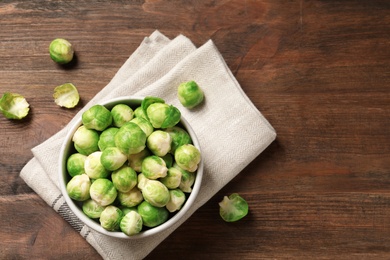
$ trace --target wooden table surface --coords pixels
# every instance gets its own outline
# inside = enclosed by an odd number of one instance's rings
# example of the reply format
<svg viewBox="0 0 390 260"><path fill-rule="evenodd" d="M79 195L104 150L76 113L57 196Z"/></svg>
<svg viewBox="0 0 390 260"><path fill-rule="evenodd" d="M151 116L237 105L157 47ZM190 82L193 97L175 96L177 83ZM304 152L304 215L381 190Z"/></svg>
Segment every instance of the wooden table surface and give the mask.
<svg viewBox="0 0 390 260"><path fill-rule="evenodd" d="M245 0L164 1L160 0L104 1L48 1L36 0L22 1L2 0L0 4L0 94L9 91L23 94L31 105L31 112L25 120L13 121L0 117L0 259L100 259L98 253L28 186L19 176L21 169L32 157L31 149L62 129L81 108L106 85L143 39L157 29L171 38L183 33L199 47L209 39L213 40L248 97L276 129L278 138L235 178L148 255L148 259L390 259L390 2L375 0L322 1L318 0L261 0L255 1ZM222 197L236 191L249 201L250 214L237 223L224 223L219 216L218 203ZM75 45L78 61L71 67L58 67L50 58L47 51L49 43L56 37L66 38ZM54 87L70 81L78 87L83 103L73 110L61 109L55 104L52 97Z"/></svg>

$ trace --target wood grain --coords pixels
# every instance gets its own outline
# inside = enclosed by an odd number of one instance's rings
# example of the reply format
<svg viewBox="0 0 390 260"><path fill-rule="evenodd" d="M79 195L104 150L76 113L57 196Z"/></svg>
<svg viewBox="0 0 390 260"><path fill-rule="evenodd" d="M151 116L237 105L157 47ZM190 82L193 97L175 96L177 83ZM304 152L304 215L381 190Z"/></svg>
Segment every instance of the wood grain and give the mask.
<svg viewBox="0 0 390 260"><path fill-rule="evenodd" d="M103 1L22 1L2 0L0 4L0 94L9 91L24 94L31 106L30 116L20 121L11 121L0 116L0 259L100 259L98 253L58 215L29 188L19 176L20 170L33 157L30 149L41 143L64 127L84 104L103 88L144 38L157 29L172 39L182 33L199 46L210 39L214 41L245 93L276 129L278 136L275 142L151 253L147 259L233 259L390 259L390 2L383 0L350 0L344 1L294 0L290 1L240 0L165 1L161 0ZM250 207L250 215L236 223L225 223L218 216L218 203L223 196L237 191L247 199ZM74 44L77 56L72 66L61 67L51 62L47 50L51 39L64 37ZM80 105L71 110L58 108L52 97L54 87L70 81L78 87L82 100Z"/></svg>

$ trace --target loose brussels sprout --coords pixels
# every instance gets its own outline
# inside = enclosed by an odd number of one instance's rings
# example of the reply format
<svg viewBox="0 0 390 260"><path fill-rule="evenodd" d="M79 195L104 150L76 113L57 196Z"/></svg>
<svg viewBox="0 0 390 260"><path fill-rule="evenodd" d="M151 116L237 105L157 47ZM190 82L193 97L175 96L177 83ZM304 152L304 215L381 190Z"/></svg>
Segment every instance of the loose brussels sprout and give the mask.
<svg viewBox="0 0 390 260"><path fill-rule="evenodd" d="M94 130L102 131L112 124L112 115L111 113L105 106L97 104L98 105L94 105L87 110L83 112L82 117L82 122L85 127L89 129L96 129Z"/></svg>
<svg viewBox="0 0 390 260"><path fill-rule="evenodd" d="M114 138L115 140L116 147L118 147L121 151L123 153L127 155L139 153L141 151L146 147L146 135L140 127L134 123L130 122L129 122L120 127L117 133Z"/></svg>
<svg viewBox="0 0 390 260"><path fill-rule="evenodd" d="M117 127L120 127L127 122L128 122L133 119L134 113L133 109L127 105L125 104L117 104L111 109L111 113L113 118L113 125Z"/></svg>
<svg viewBox="0 0 390 260"><path fill-rule="evenodd" d="M98 219L105 208L105 207L100 205L95 201L91 199L84 201L82 205L82 209L85 215L86 214L89 218L94 219Z"/></svg>
<svg viewBox="0 0 390 260"><path fill-rule="evenodd" d="M192 192L192 185L194 184L195 180L195 174L191 172L187 171L183 169L176 163L174 163L173 167L180 171L182 175L180 185L179 183L179 188L184 192L188 193Z"/></svg>
<svg viewBox="0 0 390 260"><path fill-rule="evenodd" d="M130 211L123 217L120 223L120 228L122 232L129 236L131 236L140 233L142 229L143 225L142 216L135 211Z"/></svg>
<svg viewBox="0 0 390 260"><path fill-rule="evenodd" d="M158 180L147 180L145 184L141 191L144 198L144 199L152 205L158 207L164 207L168 202L170 198L170 196L168 188Z"/></svg>
<svg viewBox="0 0 390 260"><path fill-rule="evenodd" d="M114 202L117 196L117 191L111 181L107 179L102 178L96 180L91 184L90 189L90 197L94 200L100 205L102 206L106 206Z"/></svg>
<svg viewBox="0 0 390 260"><path fill-rule="evenodd" d="M74 108L79 102L80 97L77 88L71 83L65 83L65 84L55 87L53 97L56 104L62 107L70 108Z"/></svg>
<svg viewBox="0 0 390 260"><path fill-rule="evenodd" d="M141 172L142 170L142 161L147 157L151 155L151 152L147 149L145 149L140 152L135 154L132 154L128 156L128 162L129 166L137 172Z"/></svg>
<svg viewBox="0 0 390 260"><path fill-rule="evenodd" d="M106 129L100 134L100 136L98 142L98 146L101 151L104 151L106 148L111 147L116 147L115 145L115 141L114 137L117 132L118 132L119 128L114 127L110 127Z"/></svg>
<svg viewBox="0 0 390 260"><path fill-rule="evenodd" d="M198 105L202 102L204 98L204 94L203 92L195 81L189 81L187 82L181 83L178 88L177 95L180 102L183 106L191 109Z"/></svg>
<svg viewBox="0 0 390 260"><path fill-rule="evenodd" d="M84 201L90 198L90 193L89 193L91 185L91 182L89 178L86 174L80 174L82 175L77 175L72 178L67 184L66 189L69 196L71 198L77 201Z"/></svg>
<svg viewBox="0 0 390 260"><path fill-rule="evenodd" d="M6 92L7 93L4 93L0 100L0 110L5 117L9 119L21 119L27 116L29 112L29 104L23 96L19 94Z"/></svg>
<svg viewBox="0 0 390 260"><path fill-rule="evenodd" d="M179 110L174 106L163 103L154 103L149 106L148 107L146 111L147 116L149 119L154 128L167 128L175 126L180 120L181 118L181 114Z"/></svg>
<svg viewBox="0 0 390 260"><path fill-rule="evenodd" d="M79 153L74 153L69 156L67 160L67 170L70 176L75 177L73 176L79 175L85 173L84 167L87 156Z"/></svg>
<svg viewBox="0 0 390 260"><path fill-rule="evenodd" d="M179 189L174 189L169 191L170 195L170 199L168 203L166 204L166 208L167 208L169 212L174 212L180 210L184 203L186 199L186 197L183 191Z"/></svg>
<svg viewBox="0 0 390 260"><path fill-rule="evenodd" d="M121 192L128 192L132 189L137 185L137 174L131 167L124 165L122 167L112 172L111 177L113 183L116 189Z"/></svg>
<svg viewBox="0 0 390 260"><path fill-rule="evenodd" d="M173 155L168 153L168 154L165 155L161 157L165 162L166 163L166 167L168 168L172 167L174 159L173 160Z"/></svg>
<svg viewBox="0 0 390 260"><path fill-rule="evenodd" d="M96 151L98 151L99 147L98 146L99 136L98 132L92 129L88 129L83 125L81 125L76 131L73 136L72 139L75 149L80 153L86 155L88 155Z"/></svg>
<svg viewBox="0 0 390 260"><path fill-rule="evenodd" d="M107 147L102 153L101 151L101 155L100 159L101 163L107 170L112 171L116 170L123 166L124 164L127 160L127 155L123 154L117 147Z"/></svg>
<svg viewBox="0 0 390 260"><path fill-rule="evenodd" d="M174 153L177 148L178 147L185 144L191 144L192 142L191 138L188 132L182 128L178 126L173 126L175 127L167 128L165 131L170 134L172 141L171 145L171 149L170 153L174 154Z"/></svg>
<svg viewBox="0 0 390 260"><path fill-rule="evenodd" d="M102 212L99 219L101 226L105 229L110 231L114 231L119 230L120 226L120 223L123 217L123 213L118 207L111 205L110 205L106 207L105 208Z"/></svg>
<svg viewBox="0 0 390 260"><path fill-rule="evenodd" d="M249 209L248 204L245 199L242 198L239 194L235 193L234 193L229 196L224 196L223 200L219 203L220 209L220 215L224 221L229 222L233 222L237 221L241 219L247 215Z"/></svg>
<svg viewBox="0 0 390 260"><path fill-rule="evenodd" d="M85 173L92 179L105 178L110 174L110 171L105 168L101 162L101 160L102 152L98 151L96 151L87 156L84 166Z"/></svg>
<svg viewBox="0 0 390 260"><path fill-rule="evenodd" d="M148 138L147 137L146 145L152 153L158 156L162 157L166 155L171 149L171 141L172 141L171 137L168 133L161 130L157 130L153 132L152 132Z"/></svg>
<svg viewBox="0 0 390 260"><path fill-rule="evenodd" d="M144 201L139 205L138 206L138 212L141 216L143 221L143 225L147 227L155 227L163 223L168 219L169 215L169 211L164 207L156 207L152 205L146 201Z"/></svg>
<svg viewBox="0 0 390 260"><path fill-rule="evenodd" d="M74 55L74 51L73 47L70 42L64 39L58 38L50 42L49 51L51 59L57 63L62 64L66 64L72 61Z"/></svg>
<svg viewBox="0 0 390 260"><path fill-rule="evenodd" d="M134 111L134 116L137 118L142 118L146 120L148 120L147 115L146 117L146 112L143 110L141 106L137 107Z"/></svg>
<svg viewBox="0 0 390 260"><path fill-rule="evenodd" d="M143 175L149 179L156 179L161 178L166 176L168 169L166 166L165 162L162 158L155 155L152 155L147 157L143 160L141 168Z"/></svg>
<svg viewBox="0 0 390 260"><path fill-rule="evenodd" d="M181 146L177 148L174 155L176 163L183 169L188 171L190 172L194 172L197 170L199 162L200 162L201 158L200 152L194 145L190 144L186 144Z"/></svg>
<svg viewBox="0 0 390 260"><path fill-rule="evenodd" d="M138 173L137 184L138 189L142 190L145 186L146 183L149 179L146 177L145 177L143 173L140 173L139 175Z"/></svg>
<svg viewBox="0 0 390 260"><path fill-rule="evenodd" d="M138 117L135 118L130 121L131 122L137 124L144 132L147 138L154 130L154 129L151 123L146 119Z"/></svg>
<svg viewBox="0 0 390 260"><path fill-rule="evenodd" d="M174 167L170 167L168 170L166 177L160 179L161 182L169 189L173 189L178 188L181 182L182 176L182 172L178 169Z"/></svg>
<svg viewBox="0 0 390 260"><path fill-rule="evenodd" d="M144 199L142 194L140 190L136 187L134 187L134 188L127 192L118 192L118 198L119 202L122 206L129 207L134 207L140 204Z"/></svg>

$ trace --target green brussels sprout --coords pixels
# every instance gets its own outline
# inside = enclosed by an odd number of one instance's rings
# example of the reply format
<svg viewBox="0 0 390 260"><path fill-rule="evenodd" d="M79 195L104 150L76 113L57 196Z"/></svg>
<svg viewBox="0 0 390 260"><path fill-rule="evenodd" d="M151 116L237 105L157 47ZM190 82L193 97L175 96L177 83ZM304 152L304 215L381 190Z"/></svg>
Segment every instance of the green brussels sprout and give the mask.
<svg viewBox="0 0 390 260"><path fill-rule="evenodd" d="M132 154L128 156L128 165L137 172L141 172L142 170L142 161L147 157L151 155L151 152L147 149L145 149L140 152L135 154Z"/></svg>
<svg viewBox="0 0 390 260"><path fill-rule="evenodd" d="M147 115L146 117L146 112L143 110L141 106L137 107L134 111L134 114L135 118L141 118L147 120L148 120Z"/></svg>
<svg viewBox="0 0 390 260"><path fill-rule="evenodd" d="M174 163L173 167L180 171L182 175L180 185L179 183L179 188L184 192L188 193L192 192L192 185L194 184L195 180L195 173L190 172L183 169L176 163Z"/></svg>
<svg viewBox="0 0 390 260"><path fill-rule="evenodd" d="M204 97L204 93L195 81L189 81L180 84L177 91L177 95L180 102L183 106L190 109L195 107L201 103L203 101Z"/></svg>
<svg viewBox="0 0 390 260"><path fill-rule="evenodd" d="M27 116L29 112L29 104L23 96L19 94L15 93L5 92L7 93L4 93L0 100L0 110L1 112L6 118L11 119L21 119Z"/></svg>
<svg viewBox="0 0 390 260"><path fill-rule="evenodd" d="M102 153L101 151L101 155L100 159L101 163L106 169L110 171L114 171L122 167L127 160L127 155L123 154L117 147L107 147Z"/></svg>
<svg viewBox="0 0 390 260"><path fill-rule="evenodd" d="M248 208L249 210L248 204L245 199L242 198L239 194L235 193L234 193L229 196L224 196L223 201L219 202L220 210L220 215L223 220L227 222L234 222L239 220L246 216L248 213Z"/></svg>
<svg viewBox="0 0 390 260"><path fill-rule="evenodd" d="M98 143L99 139L99 135L98 132L92 129L88 129L83 125L81 125L75 132L72 138L72 140L74 144L75 149L80 153L86 155L88 155L94 152L99 150Z"/></svg>
<svg viewBox="0 0 390 260"><path fill-rule="evenodd" d="M109 231L115 231L120 229L120 223L123 217L123 213L118 207L111 205L109 205L102 211L99 219L100 223L101 226L105 229Z"/></svg>
<svg viewBox="0 0 390 260"><path fill-rule="evenodd" d="M167 210L172 213L173 212L180 210L184 203L186 199L186 197L183 191L179 189L174 189L169 191L170 195L170 199L168 203L166 205Z"/></svg>
<svg viewBox="0 0 390 260"><path fill-rule="evenodd" d="M125 104L116 104L111 110L113 125L117 127L120 127L127 122L128 122L133 119L134 113L133 109L129 106Z"/></svg>
<svg viewBox="0 0 390 260"><path fill-rule="evenodd" d="M98 105L94 105L87 110L83 112L82 117L82 122L86 128L90 129L94 129L100 131L102 131L112 124L112 115L110 111L105 107L102 105L96 104Z"/></svg>
<svg viewBox="0 0 390 260"><path fill-rule="evenodd" d="M142 172L146 178L151 179L156 179L161 178L166 176L168 169L166 166L165 162L162 158L155 155L152 155L145 158L142 163Z"/></svg>
<svg viewBox="0 0 390 260"><path fill-rule="evenodd" d="M86 174L80 174L82 175L77 175L73 177L72 178L67 184L66 187L67 192L70 198L77 201L84 201L89 199L90 197L90 192L91 182L89 178Z"/></svg>
<svg viewBox="0 0 390 260"><path fill-rule="evenodd" d="M144 199L142 194L140 190L136 187L134 187L134 188L127 192L118 192L118 198L119 202L122 206L129 207L134 207L140 204Z"/></svg>
<svg viewBox="0 0 390 260"><path fill-rule="evenodd" d="M139 175L138 173L137 184L138 189L142 190L144 187L146 183L149 179L146 177L145 176L143 173L140 173Z"/></svg>
<svg viewBox="0 0 390 260"><path fill-rule="evenodd" d="M112 172L111 177L113 183L116 189L121 192L128 192L132 189L137 185L137 174L131 167L124 165L122 167Z"/></svg>
<svg viewBox="0 0 390 260"><path fill-rule="evenodd" d="M102 152L100 151L96 151L87 156L84 166L85 173L92 179L105 178L109 176L110 172L110 171L105 168L101 161Z"/></svg>
<svg viewBox="0 0 390 260"><path fill-rule="evenodd" d="M96 180L91 184L90 189L90 197L97 202L100 206L105 206L109 205L114 202L117 196L117 191L111 181L107 179L102 178Z"/></svg>
<svg viewBox="0 0 390 260"><path fill-rule="evenodd" d="M98 219L105 208L105 207L100 205L95 201L91 199L87 199L89 200L84 201L82 205L82 209L85 215L92 219Z"/></svg>
<svg viewBox="0 0 390 260"><path fill-rule="evenodd" d="M80 98L77 88L71 83L65 83L65 84L55 87L53 95L54 100L56 104L62 107L70 108L74 108L79 102Z"/></svg>
<svg viewBox="0 0 390 260"><path fill-rule="evenodd" d="M130 236L140 233L143 227L143 223L141 215L139 214L135 211L130 211L123 217L120 223L120 230L127 235Z"/></svg>
<svg viewBox="0 0 390 260"><path fill-rule="evenodd" d="M129 122L120 127L116 135L115 136L115 141L116 147L118 147L121 151L123 153L127 155L139 153L141 151L146 147L146 135L140 127L134 123L130 122Z"/></svg>
<svg viewBox="0 0 390 260"><path fill-rule="evenodd" d="M119 128L114 127L110 127L104 130L103 130L99 137L98 144L99 149L102 151L109 147L116 147L114 138L119 129Z"/></svg>
<svg viewBox="0 0 390 260"><path fill-rule="evenodd" d="M161 178L160 181L169 189L173 189L178 188L181 182L182 176L182 172L178 169L174 167L169 167L168 170L166 177Z"/></svg>
<svg viewBox="0 0 390 260"><path fill-rule="evenodd" d="M183 169L188 171L191 172L195 172L201 159L201 155L200 152L194 145L190 144L186 144L177 148L174 155L176 163Z"/></svg>
<svg viewBox="0 0 390 260"><path fill-rule="evenodd" d="M49 53L52 60L57 63L62 64L66 64L72 61L74 55L74 51L73 47L70 42L64 39L58 38L57 38L50 43L49 49Z"/></svg>
<svg viewBox="0 0 390 260"><path fill-rule="evenodd" d="M156 130L150 134L146 141L146 145L152 153L158 156L162 157L166 155L171 149L171 137L168 133L161 130Z"/></svg>
<svg viewBox="0 0 390 260"><path fill-rule="evenodd" d="M151 123L146 119L138 117L135 118L130 121L131 122L137 124L144 132L147 138L154 130L154 129Z"/></svg>
<svg viewBox="0 0 390 260"><path fill-rule="evenodd" d="M172 141L171 145L171 149L170 153L174 154L174 153L179 146L186 144L192 144L192 141L190 136L188 132L182 128L178 126L176 126L169 128L165 129L166 132L170 134Z"/></svg>
<svg viewBox="0 0 390 260"><path fill-rule="evenodd" d="M152 96L148 96L144 98L141 103L141 107L144 112L144 113L146 116L147 119L147 110L150 105L156 103L165 103L165 101L161 98Z"/></svg>
<svg viewBox="0 0 390 260"><path fill-rule="evenodd" d="M172 167L173 163L173 155L169 153L167 153L167 154L161 157L165 162L166 163L166 167L168 168Z"/></svg>
<svg viewBox="0 0 390 260"><path fill-rule="evenodd" d="M170 198L170 196L168 188L158 180L147 180L145 184L141 191L142 191L143 198L152 205L158 207L164 207L168 202Z"/></svg>
<svg viewBox="0 0 390 260"><path fill-rule="evenodd" d="M146 201L143 201L142 203L138 205L138 212L141 216L143 221L143 225L147 227L155 227L163 223L168 219L169 215L169 211L164 207L156 207L152 205Z"/></svg>
<svg viewBox="0 0 390 260"><path fill-rule="evenodd" d="M181 114L179 110L174 106L163 103L154 103L150 105L149 105L146 111L147 116L149 119L154 128L167 128L175 126L180 120L181 116Z"/></svg>
<svg viewBox="0 0 390 260"><path fill-rule="evenodd" d="M85 173L84 167L87 156L79 153L74 153L70 155L67 160L67 170L70 176L75 177L73 176L79 175Z"/></svg>

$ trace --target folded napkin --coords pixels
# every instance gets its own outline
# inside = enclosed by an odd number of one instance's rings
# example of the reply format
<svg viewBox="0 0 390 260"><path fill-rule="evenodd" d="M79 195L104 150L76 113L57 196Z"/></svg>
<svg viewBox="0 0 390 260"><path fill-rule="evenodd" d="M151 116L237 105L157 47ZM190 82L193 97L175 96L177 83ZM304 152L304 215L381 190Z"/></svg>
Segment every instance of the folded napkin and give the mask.
<svg viewBox="0 0 390 260"><path fill-rule="evenodd" d="M146 38L120 69L106 87L101 90L63 129L41 144L32 149L34 157L25 165L20 174L22 179L91 244L104 259L143 259L161 242L196 211L201 206L239 173L269 145L277 137L274 129L253 104L245 94L227 66L223 58L212 41L210 40L197 49L190 40L181 34L172 40L156 31ZM129 240L107 237L85 226L71 211L65 202L60 190L58 180L59 151L66 134L72 124L87 109L97 103L116 97L129 95L144 96L157 96L162 98L168 103L177 106L190 124L198 137L202 151L202 160L204 160L204 171L201 190L191 209L185 214L183 218L170 228L159 234L139 240ZM201 106L191 110L182 107L176 96L176 91L178 84L190 80L196 81L204 91L205 99Z"/></svg>

